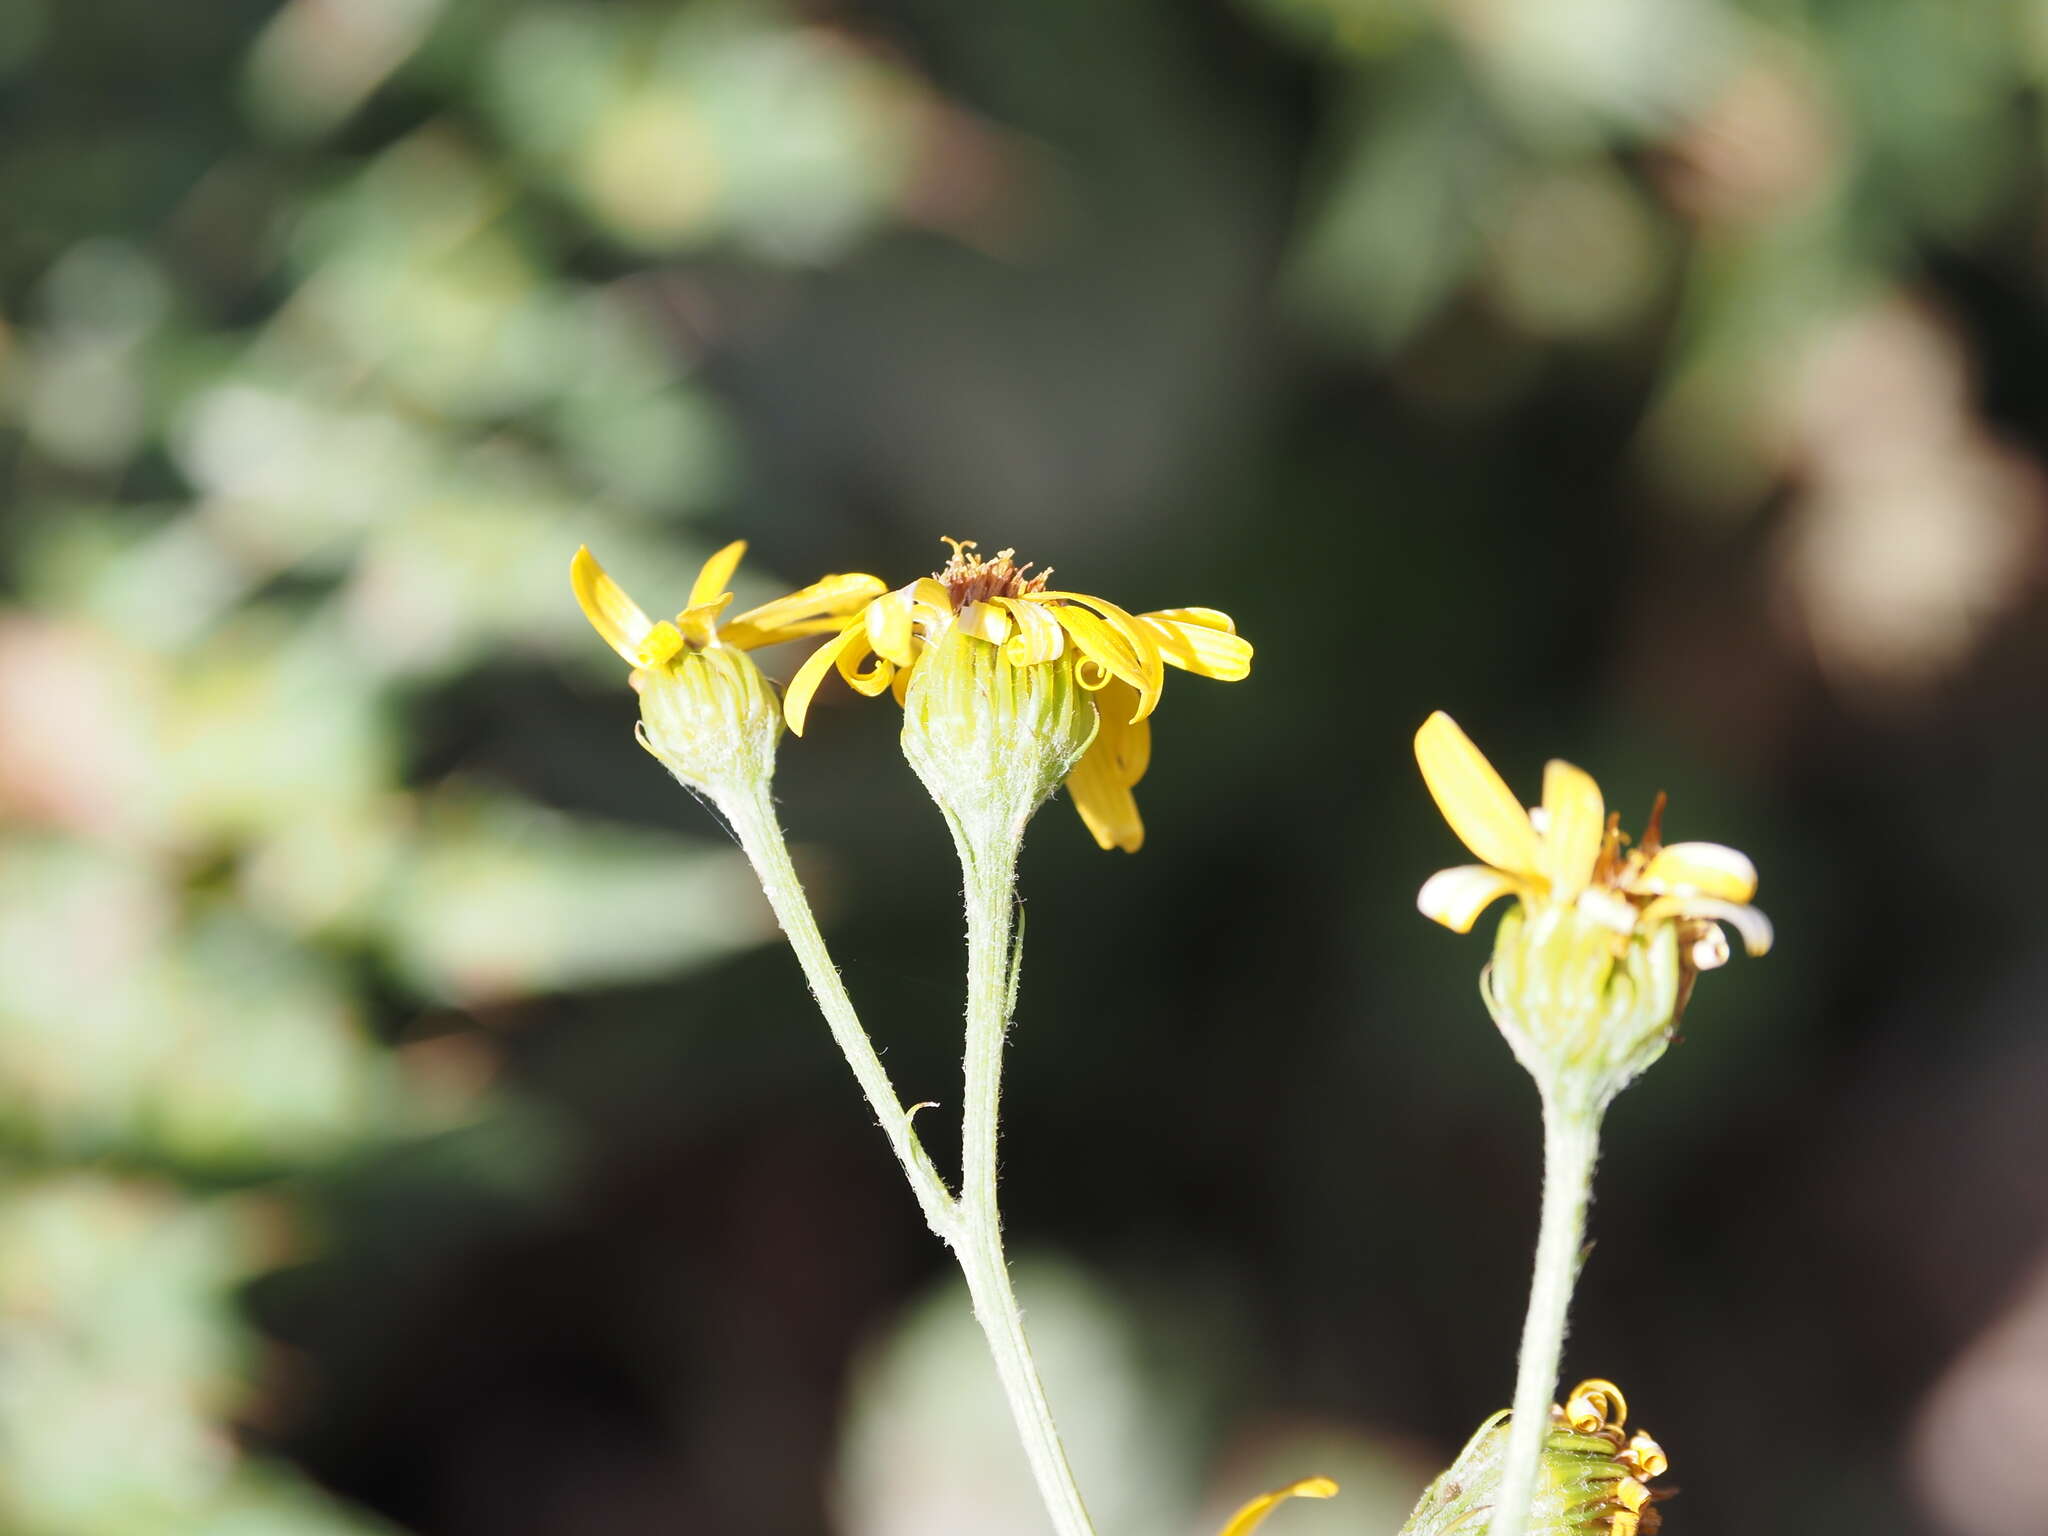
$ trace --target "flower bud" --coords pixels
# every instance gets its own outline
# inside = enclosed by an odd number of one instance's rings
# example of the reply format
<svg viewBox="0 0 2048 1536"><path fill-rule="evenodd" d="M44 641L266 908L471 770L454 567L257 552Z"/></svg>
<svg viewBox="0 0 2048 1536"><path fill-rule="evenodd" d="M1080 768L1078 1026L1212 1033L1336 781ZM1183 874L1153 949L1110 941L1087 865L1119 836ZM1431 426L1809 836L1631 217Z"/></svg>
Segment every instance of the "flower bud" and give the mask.
<svg viewBox="0 0 2048 1536"><path fill-rule="evenodd" d="M1625 1429L1626 1403L1610 1382L1588 1381L1576 1387L1564 1406L1552 1406L1527 1528L1528 1536L1652 1536L1662 1524L1655 1503L1671 1496L1669 1491L1652 1494L1649 1484L1669 1467L1665 1453L1647 1433ZM1487 1528L1499 1484L1510 1415L1505 1409L1482 1424L1450 1468L1426 1489L1400 1536L1466 1536Z"/></svg>
<svg viewBox="0 0 2048 1536"><path fill-rule="evenodd" d="M1098 721L1094 701L1076 679L1071 657L1027 665L1012 664L1001 647L955 626L920 660L904 696L903 751L927 790L971 848L1016 840L1030 818L1073 769L1095 737Z"/></svg>
<svg viewBox="0 0 2048 1536"><path fill-rule="evenodd" d="M723 645L701 650L685 650L668 663L638 668L631 679L642 703L637 738L682 784L713 799L764 783L772 776L783 719L780 702L759 668L745 651Z"/></svg>
<svg viewBox="0 0 2048 1536"><path fill-rule="evenodd" d="M1680 1006L1684 967L1673 925L1622 933L1583 903L1515 905L1501 919L1491 965L1482 979L1482 995L1503 1035L1550 1102L1596 1113L1666 1050Z"/></svg>

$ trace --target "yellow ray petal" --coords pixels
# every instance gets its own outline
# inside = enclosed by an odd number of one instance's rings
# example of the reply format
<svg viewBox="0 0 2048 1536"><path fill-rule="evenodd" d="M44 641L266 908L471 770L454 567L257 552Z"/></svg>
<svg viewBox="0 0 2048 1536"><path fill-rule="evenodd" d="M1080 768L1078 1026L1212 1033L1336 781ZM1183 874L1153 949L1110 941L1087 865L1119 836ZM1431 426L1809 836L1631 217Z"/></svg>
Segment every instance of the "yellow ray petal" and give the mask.
<svg viewBox="0 0 2048 1536"><path fill-rule="evenodd" d="M1031 665L1055 660L1064 652L1065 632L1043 607L1012 597L995 598L1010 616L1016 627L1016 633L1007 643L1006 656L1013 665Z"/></svg>
<svg viewBox="0 0 2048 1536"><path fill-rule="evenodd" d="M1234 622L1230 616L1218 610L1204 607L1183 607L1153 611L1140 617L1198 626L1234 634L1236 630Z"/></svg>
<svg viewBox="0 0 2048 1536"><path fill-rule="evenodd" d="M889 592L873 600L864 611L868 642L877 655L898 666L908 666L913 658L913 633L912 622L914 598L908 587Z"/></svg>
<svg viewBox="0 0 2048 1536"><path fill-rule="evenodd" d="M866 647L865 619L856 617L839 635L814 651L804 662L789 684L784 697L785 720L793 734L801 736L811 701L820 684L845 653L857 646Z"/></svg>
<svg viewBox="0 0 2048 1536"><path fill-rule="evenodd" d="M1441 870L1428 879L1418 894L1417 905L1422 914L1458 933L1468 933L1484 909L1502 897L1518 894L1522 885L1515 879L1487 865L1467 865Z"/></svg>
<svg viewBox="0 0 2048 1536"><path fill-rule="evenodd" d="M1121 679L1136 689L1142 684L1142 673L1136 658L1117 632L1091 610L1067 603L1045 605L1046 610L1074 641L1085 663L1093 663L1094 675L1090 676L1086 666L1077 667L1077 675L1088 688L1101 689L1109 678Z"/></svg>
<svg viewBox="0 0 2048 1536"><path fill-rule="evenodd" d="M1163 687L1164 666L1157 641L1129 613L1107 600L1081 593L1045 591L1031 595L1035 599L1053 599L1090 606L1121 640L1136 663L1138 675L1130 679L1139 689L1139 701L1134 720L1148 716L1156 706Z"/></svg>
<svg viewBox="0 0 2048 1536"><path fill-rule="evenodd" d="M1539 868L1549 882L1552 895L1561 903L1573 902L1590 881L1599 856L1605 829L1605 808L1600 789L1591 776L1569 763L1553 759L1546 765L1543 798L1545 824L1539 843Z"/></svg>
<svg viewBox="0 0 2048 1536"><path fill-rule="evenodd" d="M1113 680L1097 695L1098 731L1094 744L1104 751L1118 780L1126 787L1132 787L1141 781L1149 767L1151 752L1151 727L1149 719L1131 720L1128 713L1135 707L1136 691L1121 681Z"/></svg>
<svg viewBox="0 0 2048 1536"><path fill-rule="evenodd" d="M861 572L827 575L811 585L739 614L721 627L721 643L745 649L810 634L839 632L845 618L888 589L879 578Z"/></svg>
<svg viewBox="0 0 2048 1536"><path fill-rule="evenodd" d="M1416 757L1432 797L1455 833L1480 860L1513 875L1530 876L1539 874L1537 837L1524 809L1479 750L1449 716L1438 710L1426 720L1415 736Z"/></svg>
<svg viewBox="0 0 2048 1536"><path fill-rule="evenodd" d="M1295 1497L1326 1499L1336 1496L1340 1488L1334 1481L1323 1476L1299 1481L1285 1488L1264 1494L1243 1506L1218 1536L1249 1536L1280 1503Z"/></svg>
<svg viewBox="0 0 2048 1536"><path fill-rule="evenodd" d="M970 605L958 615L954 622L966 634L993 644L1002 645L1010 638L1012 627L1008 614L999 606L990 602L977 602Z"/></svg>
<svg viewBox="0 0 2048 1536"><path fill-rule="evenodd" d="M872 698L888 690L897 668L887 657L877 655L872 666L863 669L861 665L871 650L871 642L866 623L860 629L860 644L845 647L836 654L836 667L843 680L857 692Z"/></svg>
<svg viewBox="0 0 2048 1536"><path fill-rule="evenodd" d="M1152 614L1137 615L1136 621L1153 638L1164 662L1213 679L1228 681L1243 680L1249 673L1253 651L1249 642L1228 631Z"/></svg>
<svg viewBox="0 0 2048 1536"><path fill-rule="evenodd" d="M1065 782L1077 812L1101 848L1137 852L1142 845L1145 831L1129 784L1122 777L1113 747L1105 743L1103 730L1099 728L1096 738Z"/></svg>
<svg viewBox="0 0 2048 1536"><path fill-rule="evenodd" d="M740 540L728 544L716 552L704 563L691 588L686 610L693 610L714 602L723 594L727 594L731 578L747 547L746 541Z"/></svg>
<svg viewBox="0 0 2048 1536"><path fill-rule="evenodd" d="M1756 893L1757 870L1749 858L1735 849L1712 843L1694 842L1667 845L1651 858L1636 882L1637 888L1656 894L1694 893L1733 902L1746 902Z"/></svg>
<svg viewBox="0 0 2048 1536"><path fill-rule="evenodd" d="M639 650L654 627L644 612L612 579L586 546L580 546L571 562L572 588L588 621L609 646L632 666L645 665Z"/></svg>

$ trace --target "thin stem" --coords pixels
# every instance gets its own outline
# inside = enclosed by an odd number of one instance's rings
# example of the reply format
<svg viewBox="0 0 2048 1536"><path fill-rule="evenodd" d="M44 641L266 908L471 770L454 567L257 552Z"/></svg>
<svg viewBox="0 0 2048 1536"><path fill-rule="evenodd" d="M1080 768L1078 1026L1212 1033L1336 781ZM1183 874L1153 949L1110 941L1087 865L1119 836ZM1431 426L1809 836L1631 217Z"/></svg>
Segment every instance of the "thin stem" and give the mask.
<svg viewBox="0 0 2048 1536"><path fill-rule="evenodd" d="M754 870L832 1034L878 1120L933 1232L951 1245L958 1242L961 1231L960 1210L922 1146L835 968L793 865L765 782L720 798L718 803Z"/></svg>
<svg viewBox="0 0 2048 1536"><path fill-rule="evenodd" d="M1014 984L1014 875L1018 843L974 846L955 828L965 882L969 957L962 1137L961 1237L956 1252L1042 1498L1060 1536L1093 1536L1093 1527L1062 1444L1029 1347L1003 1247L998 1199L998 1120L1003 1050Z"/></svg>
<svg viewBox="0 0 2048 1536"><path fill-rule="evenodd" d="M1545 1152L1542 1209L1529 1303L1521 1343L1516 1390L1497 1503L1488 1536L1522 1536L1528 1522L1542 1445L1549 1428L1549 1412L1557 1386L1569 1304L1578 1272L1599 1136L1599 1112L1559 1108L1545 1095Z"/></svg>

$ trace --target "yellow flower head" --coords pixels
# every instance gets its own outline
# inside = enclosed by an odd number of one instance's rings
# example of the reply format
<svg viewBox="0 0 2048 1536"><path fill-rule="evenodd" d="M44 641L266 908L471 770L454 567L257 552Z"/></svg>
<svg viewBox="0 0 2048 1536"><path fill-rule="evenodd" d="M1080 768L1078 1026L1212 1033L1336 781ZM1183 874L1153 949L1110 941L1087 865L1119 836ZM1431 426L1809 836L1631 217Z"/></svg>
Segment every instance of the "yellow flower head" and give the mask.
<svg viewBox="0 0 2048 1536"><path fill-rule="evenodd" d="M1161 694L1166 664L1227 682L1247 677L1253 652L1227 615L1209 608L1181 608L1133 615L1101 598L1048 587L1049 571L1031 575L1007 548L988 561L976 554L974 542L949 540L954 553L941 571L867 600L799 670L786 691L785 710L790 729L801 736L815 691L833 669L856 691L873 697L890 690L901 704L919 666L950 634L989 644L1009 668L1068 666L1081 687L1094 696L1099 722L1093 741L1065 779L1077 810L1101 847L1135 851L1143 842L1143 826L1131 791L1149 766L1150 716Z"/></svg>
<svg viewBox="0 0 2048 1536"><path fill-rule="evenodd" d="M1653 1536L1662 1523L1657 1506L1676 1490L1651 1491L1650 1483L1668 1470L1668 1458L1648 1432L1627 1430L1627 1406L1619 1387L1597 1378L1575 1386L1563 1405L1551 1405L1528 1528L1530 1536ZM1461 1536L1486 1529L1498 1493L1510 1414L1503 1409L1480 1427L1451 1467L1426 1490L1402 1531L1402 1536Z"/></svg>
<svg viewBox="0 0 2048 1536"><path fill-rule="evenodd" d="M598 633L633 669L629 680L641 699L638 738L681 782L718 800L750 784L763 785L772 773L782 717L772 689L747 652L763 644L838 629L847 614L883 589L873 576L837 575L721 623L733 595L726 587L746 546L737 541L714 553L699 572L686 605L673 621L652 622L584 547L572 559L572 585L582 610Z"/></svg>
<svg viewBox="0 0 2048 1536"><path fill-rule="evenodd" d="M1710 842L1660 843L1661 795L1642 840L1633 847L1605 808L1600 788L1587 773L1559 759L1547 763L1541 807L1526 811L1484 756L1448 715L1432 713L1415 737L1416 756L1429 790L1453 831L1484 863L1441 870L1424 883L1417 900L1423 914L1459 933L1468 932L1487 906L1510 895L1530 906L1571 907L1615 934L1617 942L1675 924L1690 970L1709 970L1726 962L1729 950L1720 923L1735 927L1751 955L1765 954L1773 941L1770 921L1750 903L1758 881L1751 860L1734 849Z"/></svg>
<svg viewBox="0 0 2048 1536"><path fill-rule="evenodd" d="M1668 1458L1655 1439L1642 1429L1631 1433L1626 1427L1628 1408L1620 1389L1609 1381L1594 1379L1578 1383L1562 1406L1551 1407L1551 1431L1546 1443L1546 1473L1553 1486L1581 1495L1570 1508L1574 1530L1588 1530L1600 1536L1650 1536L1660 1528L1661 1518L1653 1502L1670 1497L1670 1492L1652 1493L1648 1484L1669 1469ZM1576 1476L1564 1468L1576 1461Z"/></svg>
<svg viewBox="0 0 2048 1536"><path fill-rule="evenodd" d="M670 667L690 653L725 647L749 650L771 643L838 630L847 614L859 608L884 589L878 578L859 574L829 575L811 585L722 622L722 614L734 599L728 585L746 548L745 541L734 541L713 554L698 572L685 606L674 620L654 621L612 580L586 546L579 548L572 562L572 585L585 616L607 644L635 669Z"/></svg>
<svg viewBox="0 0 2048 1536"><path fill-rule="evenodd" d="M1337 1483L1326 1477L1316 1477L1302 1480L1281 1489L1261 1495L1241 1507L1221 1532L1219 1536L1248 1536L1263 1523L1269 1513L1281 1503L1296 1497L1327 1499L1335 1497L1339 1491Z"/></svg>

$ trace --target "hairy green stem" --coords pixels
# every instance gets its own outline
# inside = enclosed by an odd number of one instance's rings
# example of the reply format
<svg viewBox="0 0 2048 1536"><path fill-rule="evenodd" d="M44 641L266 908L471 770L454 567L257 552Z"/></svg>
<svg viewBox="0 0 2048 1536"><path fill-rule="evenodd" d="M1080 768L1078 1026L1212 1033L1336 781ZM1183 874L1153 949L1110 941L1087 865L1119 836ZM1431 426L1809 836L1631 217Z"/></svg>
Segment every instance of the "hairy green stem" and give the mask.
<svg viewBox="0 0 2048 1536"><path fill-rule="evenodd" d="M754 870L834 1037L889 1141L932 1231L950 1246L961 1268L1031 1469L1058 1536L1095 1536L1033 1361L1003 1249L997 1191L998 1115L1003 1047L1013 990L1013 891L1017 843L976 851L955 831L966 881L969 958L961 1194L956 1200L924 1150L844 987L794 869L766 783L717 798L720 807Z"/></svg>
<svg viewBox="0 0 2048 1536"><path fill-rule="evenodd" d="M933 1232L950 1244L959 1244L962 1212L920 1142L833 963L793 865L766 781L718 799L717 803L755 871L778 922L796 956L822 1015L882 1128Z"/></svg>
<svg viewBox="0 0 2048 1536"><path fill-rule="evenodd" d="M1544 1102L1545 1153L1542 1210L1528 1308L1521 1342L1517 1381L1497 1501L1488 1536L1523 1536L1527 1526L1542 1447L1549 1428L1549 1411L1556 1391L1570 1299L1579 1271L1593 1169L1598 1154L1599 1111L1559 1107L1547 1093Z"/></svg>
<svg viewBox="0 0 2048 1536"><path fill-rule="evenodd" d="M1026 1338L1003 1247L998 1199L998 1121L1003 1050L1014 996L1014 882L1018 845L1016 839L976 847L954 827L965 883L969 960L962 1136L961 1236L955 1247L1039 1491L1059 1536L1093 1536L1093 1527L1063 1447Z"/></svg>

